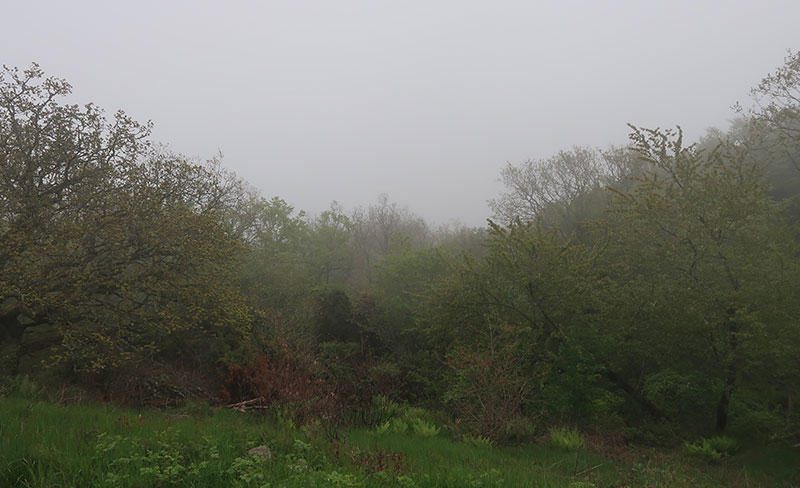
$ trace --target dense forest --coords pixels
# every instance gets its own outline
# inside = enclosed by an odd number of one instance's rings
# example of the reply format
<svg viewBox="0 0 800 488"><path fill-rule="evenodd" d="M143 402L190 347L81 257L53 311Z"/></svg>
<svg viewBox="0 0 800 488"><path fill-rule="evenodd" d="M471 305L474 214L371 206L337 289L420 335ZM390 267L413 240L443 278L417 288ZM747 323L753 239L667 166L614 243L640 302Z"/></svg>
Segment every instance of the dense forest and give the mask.
<svg viewBox="0 0 800 488"><path fill-rule="evenodd" d="M628 146L603 149L575 146L546 159L510 164L501 172L505 192L489 203L495 215L485 228L434 227L384 195L370 206L348 210L334 202L327 211L310 216L279 197L267 198L225 168L218 157L204 162L175 154L150 139L151 128L120 111L110 116L97 106L66 104L72 86L34 66L24 70L7 68L0 75L0 370L4 386L26 376L47 389L51 397L159 408L197 401L279 413L298 425L315 419L326 425L379 425L381 406L406 403L446 414L453 431L502 443L524 441L553 424L620 433L631 442L655 443L724 433L747 443L800 437L800 138L800 53L790 53L784 63L755 87L728 131L711 130L698 141L686 141L680 128L654 129L631 126Z"/></svg>

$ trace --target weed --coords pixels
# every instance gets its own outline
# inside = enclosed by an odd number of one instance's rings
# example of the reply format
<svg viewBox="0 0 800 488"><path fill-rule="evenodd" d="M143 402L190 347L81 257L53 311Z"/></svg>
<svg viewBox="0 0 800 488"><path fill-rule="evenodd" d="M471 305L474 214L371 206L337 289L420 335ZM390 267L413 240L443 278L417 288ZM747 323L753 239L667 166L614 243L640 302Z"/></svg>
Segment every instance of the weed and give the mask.
<svg viewBox="0 0 800 488"><path fill-rule="evenodd" d="M709 438L703 438L694 443L684 442L684 450L691 455L704 458L709 461L716 462L725 456L736 452L739 448L739 443L734 438L726 436L716 436Z"/></svg>
<svg viewBox="0 0 800 488"><path fill-rule="evenodd" d="M494 443L491 438L484 436L478 435L474 436L472 435L466 434L462 436L463 442L478 447L493 447Z"/></svg>
<svg viewBox="0 0 800 488"><path fill-rule="evenodd" d="M727 436L714 436L706 440L711 448L721 453L728 454L732 454L738 451L740 446L738 441L734 438Z"/></svg>
<svg viewBox="0 0 800 488"><path fill-rule="evenodd" d="M43 389L33 381L26 375L16 379L12 388L15 393L20 397L30 400L39 400L43 393Z"/></svg>
<svg viewBox="0 0 800 488"><path fill-rule="evenodd" d="M401 419L392 419L391 431L394 433L405 433L408 429L408 423Z"/></svg>
<svg viewBox="0 0 800 488"><path fill-rule="evenodd" d="M560 427L556 428L551 428L549 431L550 440L552 445L559 448L569 451L576 451L584 447L584 439L578 430L574 428Z"/></svg>
<svg viewBox="0 0 800 488"><path fill-rule="evenodd" d="M402 408L395 402L383 395L378 395L373 398L372 405L372 411L375 424L383 424L399 414Z"/></svg>
<svg viewBox="0 0 800 488"><path fill-rule="evenodd" d="M438 435L440 428L431 423L425 421L418 418L412 420L412 425L414 433L418 436L426 438L431 437Z"/></svg>

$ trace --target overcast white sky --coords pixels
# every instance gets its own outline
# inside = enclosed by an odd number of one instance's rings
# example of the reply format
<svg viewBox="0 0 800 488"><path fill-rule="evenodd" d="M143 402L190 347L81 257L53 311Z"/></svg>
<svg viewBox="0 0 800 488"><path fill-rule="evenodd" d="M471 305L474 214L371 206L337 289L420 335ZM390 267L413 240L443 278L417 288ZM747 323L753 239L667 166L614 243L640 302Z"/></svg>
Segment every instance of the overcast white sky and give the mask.
<svg viewBox="0 0 800 488"><path fill-rule="evenodd" d="M155 124L154 139L168 144L175 151L205 159L222 150L225 164L268 196L280 196L297 207L316 213L336 199L349 208L374 202L380 192L437 224L456 219L468 225L483 225L490 214L485 201L500 194L499 171L507 163L543 157L573 145L607 146L626 142L628 122L648 127L682 125L690 137L698 137L710 126L727 127L735 101L747 101L747 90L782 63L787 49L800 49L800 0L574 0L532 1L412 0L112 1L4 1L0 40L0 64L25 67L36 60L48 74L65 78L73 84L76 101L98 103L110 114L119 109Z"/></svg>

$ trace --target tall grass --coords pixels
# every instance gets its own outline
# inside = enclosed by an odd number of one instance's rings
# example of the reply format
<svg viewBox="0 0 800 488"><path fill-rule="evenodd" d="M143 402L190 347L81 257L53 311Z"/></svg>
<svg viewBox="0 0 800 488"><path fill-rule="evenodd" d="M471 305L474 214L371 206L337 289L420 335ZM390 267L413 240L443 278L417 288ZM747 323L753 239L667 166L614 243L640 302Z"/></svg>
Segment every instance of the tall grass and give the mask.
<svg viewBox="0 0 800 488"><path fill-rule="evenodd" d="M649 453L646 464L638 461L616 465L588 449L572 452L542 444L504 447L448 439L446 428L435 435L421 436L410 428L403 432L350 429L339 441L328 441L319 424L294 428L254 415L190 406L194 416L166 412L144 411L89 405L62 406L27 397L0 398L0 487L202 487L221 486L242 488L272 486L299 487L313 486L410 487L546 487L670 486L781 486L775 479L761 485L749 474L746 485L725 466L712 466L679 453L665 456L659 461ZM251 455L248 450L261 447Z"/></svg>

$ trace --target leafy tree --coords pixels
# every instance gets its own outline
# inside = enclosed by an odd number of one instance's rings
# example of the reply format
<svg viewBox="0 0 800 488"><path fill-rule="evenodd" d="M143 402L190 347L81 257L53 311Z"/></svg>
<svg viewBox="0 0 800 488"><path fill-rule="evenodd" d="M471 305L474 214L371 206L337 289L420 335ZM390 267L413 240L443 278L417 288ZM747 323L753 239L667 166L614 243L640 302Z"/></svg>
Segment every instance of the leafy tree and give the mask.
<svg viewBox="0 0 800 488"><path fill-rule="evenodd" d="M345 283L351 274L354 263L353 234L353 222L345 213L341 205L337 202L333 202L330 208L311 221L310 248L308 257L311 270L319 283L327 285L334 281L341 283Z"/></svg>
<svg viewBox="0 0 800 488"><path fill-rule="evenodd" d="M56 327L62 339L55 358L75 370L98 372L154 357L159 350L183 343L188 332L195 338L245 332L250 316L232 282L231 269L242 248L220 226L224 206L224 176L213 163L205 166L154 150L147 141L150 126L139 124L120 111L110 123L96 106L62 105L58 100L71 92L70 84L55 78L47 78L36 64L26 71L5 68L0 77L0 302L29 318L29 325L46 324Z"/></svg>
<svg viewBox="0 0 800 488"><path fill-rule="evenodd" d="M555 156L542 160L529 160L517 166L509 164L502 170L501 179L507 189L499 199L490 200L489 204L498 220L507 224L517 219L530 222L539 221L547 228L558 228L564 238L574 233L582 243L589 238L585 222L601 217L607 205L607 197L604 191L606 185L620 183L636 172L635 162L626 148L612 148L606 151L577 146L567 151L560 151Z"/></svg>
<svg viewBox="0 0 800 488"><path fill-rule="evenodd" d="M761 167L749 158L747 145L724 143L707 152L694 145L684 145L681 132L633 128L631 139L645 166L632 191L615 193L610 226L615 237L609 258L616 261L615 279L623 285L619 296L630 305L615 308L631 315L621 321L621 337L638 338L637 343L650 359L653 373L669 368L689 374L699 373L714 379L716 430L723 431L727 427L730 402L735 390L756 379L767 363L786 374L784 358L797 345L790 328L798 313L792 285L796 248L777 209L767 194ZM779 343L784 352L775 354Z"/></svg>
<svg viewBox="0 0 800 488"><path fill-rule="evenodd" d="M529 160L519 166L507 165L502 171L502 179L508 191L499 199L491 202L492 208L503 221L510 222L517 218L533 222L554 206L561 205L559 211L564 218L571 211L570 206L580 196L591 190L593 186L599 184L603 175L598 151L584 147L576 147L569 151L560 151L556 156L540 161Z"/></svg>
<svg viewBox="0 0 800 488"><path fill-rule="evenodd" d="M315 315L317 336L320 342L357 342L360 337L360 329L353 319L353 312L350 298L343 290L333 290L323 294L319 299Z"/></svg>
<svg viewBox="0 0 800 488"><path fill-rule="evenodd" d="M800 160L796 159L800 151L800 52L793 53L789 51L782 66L773 73L768 74L759 84L751 90L751 95L755 105L749 112L751 120L759 132L768 132L775 135L776 149L792 159L792 163L800 171ZM745 112L739 107L739 112Z"/></svg>
<svg viewBox="0 0 800 488"><path fill-rule="evenodd" d="M563 240L556 228L544 229L541 225L517 221L506 227L491 223L487 254L483 262L468 257L459 269L435 288L432 303L431 343L443 348L445 357L452 357L454 347L480 356L480 361L453 362L472 368L491 360L492 368L482 371L482 375L511 371L526 378L526 391L527 403L517 407L531 416L534 411L551 415L567 414L578 417L593 413L590 406L610 388L602 363L602 352L614 346L600 334L601 303L597 299L602 279L594 265L601 248L590 248ZM580 358L581 367L564 367L560 357ZM455 371L455 379L478 372L471 369L472 373ZM498 362L513 350L515 357ZM460 379L450 387L458 387Z"/></svg>
<svg viewBox="0 0 800 488"><path fill-rule="evenodd" d="M246 213L252 216L248 234L248 251L243 258L243 265L239 283L254 307L273 313L294 314L294 309L299 309L309 296L313 282L306 259L306 254L309 237L309 228L303 212L295 212L294 207L278 197L267 200L257 196L248 203Z"/></svg>
<svg viewBox="0 0 800 488"><path fill-rule="evenodd" d="M371 205L366 209L360 208L355 210L352 216L354 245L356 256L356 262L360 275L354 282L355 287L364 287L373 282L373 268L384 256L394 251L403 251L410 248L422 246L429 243L429 230L424 220L413 214L406 208L402 208L396 203L391 203L387 195L383 194L379 197L377 204Z"/></svg>

